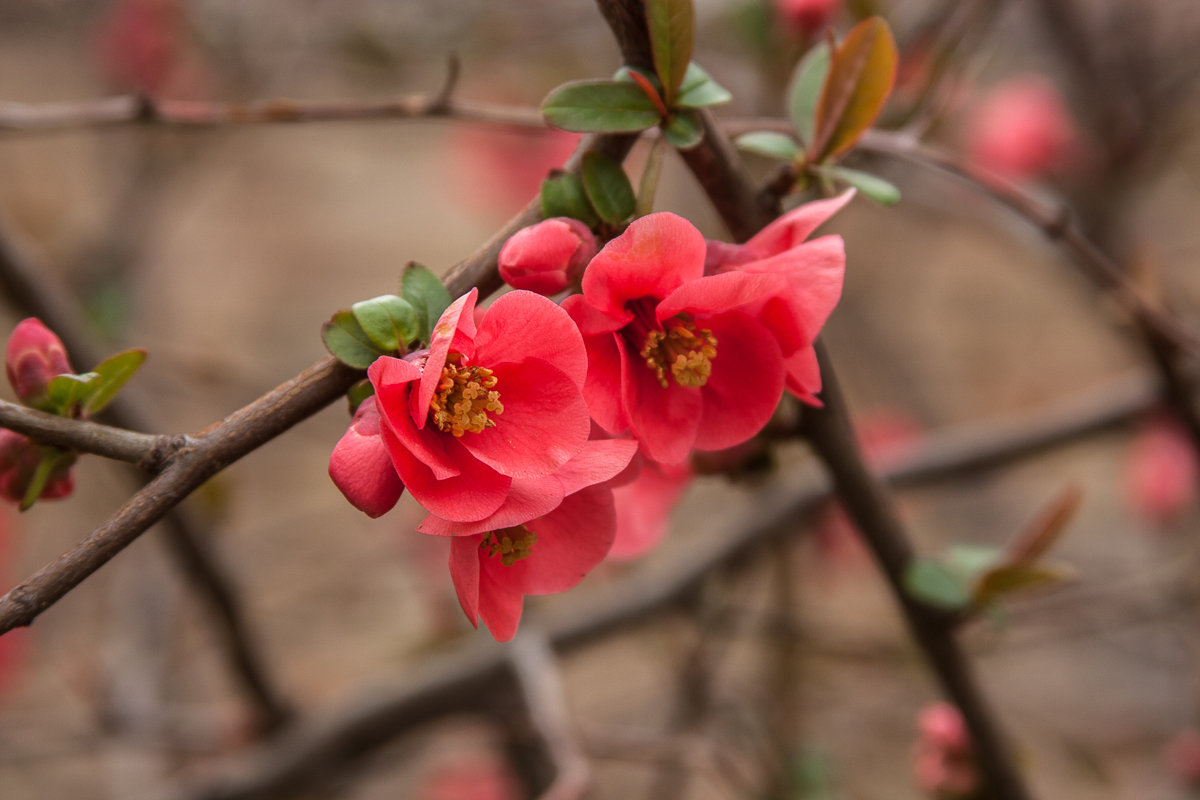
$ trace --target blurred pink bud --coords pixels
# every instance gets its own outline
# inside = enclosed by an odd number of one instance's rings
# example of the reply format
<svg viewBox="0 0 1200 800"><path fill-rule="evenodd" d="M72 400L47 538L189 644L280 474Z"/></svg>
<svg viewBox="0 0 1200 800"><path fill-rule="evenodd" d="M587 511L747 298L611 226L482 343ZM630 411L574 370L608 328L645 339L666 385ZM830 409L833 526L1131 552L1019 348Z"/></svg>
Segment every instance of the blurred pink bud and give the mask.
<svg viewBox="0 0 1200 800"><path fill-rule="evenodd" d="M615 540L609 553L611 560L622 561L637 558L648 552L662 540L668 531L671 513L692 481L693 473L686 463L678 465L666 465L653 461L639 453L631 463L641 463L640 470L632 481L615 487L613 491L617 519Z"/></svg>
<svg viewBox="0 0 1200 800"><path fill-rule="evenodd" d="M839 0L776 0L775 7L778 16L794 35L808 37L821 32L829 25L839 4Z"/></svg>
<svg viewBox="0 0 1200 800"><path fill-rule="evenodd" d="M487 758L473 761L465 761L437 770L425 780L418 794L419 800L515 800L522 795L510 770L499 760Z"/></svg>
<svg viewBox="0 0 1200 800"><path fill-rule="evenodd" d="M50 380L57 375L72 372L63 344L40 320L30 317L18 324L8 340L6 354L6 370L9 381L20 400L27 405L38 406L46 399L46 392Z"/></svg>
<svg viewBox="0 0 1200 800"><path fill-rule="evenodd" d="M331 479L351 504L374 519L387 512L398 502L404 487L395 469L382 438L380 427L380 416L373 396L362 401L348 429L335 447L330 459L328 471Z"/></svg>
<svg viewBox="0 0 1200 800"><path fill-rule="evenodd" d="M976 165L1011 178L1036 177L1060 171L1068 167L1078 140L1076 128L1060 94L1054 86L1036 77L1010 80L992 90L977 109L969 123L967 134L968 155Z"/></svg>
<svg viewBox="0 0 1200 800"><path fill-rule="evenodd" d="M926 706L918 715L918 728L922 741L942 749L957 752L967 752L970 746L969 736L964 720L956 707L946 702L940 702Z"/></svg>
<svg viewBox="0 0 1200 800"><path fill-rule="evenodd" d="M43 454L43 449L27 437L6 429L0 429L0 497L19 504L24 499ZM73 456L60 461L47 481L39 499L61 499L71 494L74 483L71 467L74 462Z"/></svg>
<svg viewBox="0 0 1200 800"><path fill-rule="evenodd" d="M588 263L597 251L596 241L589 228L577 219L556 216L520 230L507 241L499 254L498 262L501 278L511 286L549 296L557 293L578 281Z"/></svg>
<svg viewBox="0 0 1200 800"><path fill-rule="evenodd" d="M1200 788L1200 729L1190 727L1179 732L1167 743L1165 754L1168 767L1175 776L1187 785Z"/></svg>
<svg viewBox="0 0 1200 800"><path fill-rule="evenodd" d="M183 48L184 15L179 0L118 0L112 6L108 16L101 24L97 42L101 66L113 82L119 86L157 94L164 89L177 65Z"/></svg>
<svg viewBox="0 0 1200 800"><path fill-rule="evenodd" d="M1133 508L1156 523L1165 523L1178 516L1194 504L1200 479L1200 460L1186 433L1180 424L1166 417L1158 417L1148 422L1135 438L1126 464L1125 477L1126 495Z"/></svg>

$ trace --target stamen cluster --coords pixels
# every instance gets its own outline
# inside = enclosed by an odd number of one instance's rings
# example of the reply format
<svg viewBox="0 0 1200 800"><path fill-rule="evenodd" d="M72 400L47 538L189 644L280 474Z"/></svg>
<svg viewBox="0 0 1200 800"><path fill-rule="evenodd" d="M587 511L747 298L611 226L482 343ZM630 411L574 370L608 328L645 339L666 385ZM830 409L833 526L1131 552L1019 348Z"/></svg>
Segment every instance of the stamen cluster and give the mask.
<svg viewBox="0 0 1200 800"><path fill-rule="evenodd" d="M688 319L678 317L668 322L664 330L653 330L648 333L639 354L648 366L655 371L659 383L664 389L669 385L665 374L668 368L679 386L698 388L705 386L712 372L712 361L717 356L717 339L710 329L697 329L696 325Z"/></svg>
<svg viewBox="0 0 1200 800"><path fill-rule="evenodd" d="M517 561L527 558L532 552L533 546L537 540L537 535L522 525L486 533L481 539L480 547L489 557L499 556L503 566L511 566Z"/></svg>
<svg viewBox="0 0 1200 800"><path fill-rule="evenodd" d="M452 433L453 437L460 438L467 432L479 433L488 428L495 427L495 422L488 417L488 412L498 415L504 412L499 393L494 388L498 381L491 370L483 367L460 365L461 357L458 353L451 353L442 371L440 380L430 404L430 417L439 430Z"/></svg>

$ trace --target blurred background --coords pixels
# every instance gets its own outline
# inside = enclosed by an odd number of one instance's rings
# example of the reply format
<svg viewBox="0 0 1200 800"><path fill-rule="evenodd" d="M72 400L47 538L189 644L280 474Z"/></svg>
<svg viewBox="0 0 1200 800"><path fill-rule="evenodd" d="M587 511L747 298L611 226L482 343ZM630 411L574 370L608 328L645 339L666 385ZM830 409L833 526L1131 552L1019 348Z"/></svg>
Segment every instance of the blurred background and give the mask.
<svg viewBox="0 0 1200 800"><path fill-rule="evenodd" d="M103 352L143 345L151 356L128 390L148 409L147 431L192 432L224 417L323 356L319 327L336 309L396 289L401 268L412 259L441 273L469 255L534 195L545 172L572 152L574 136L447 120L384 120L183 130L141 126L0 134L0 227L72 301ZM967 162L1002 172L1051 204L1062 198L1083 230L1129 270L1140 287L1194 325L1200 308L1200 138L1196 137L1199 7L1189 0L779 2L698 0L697 60L736 97L720 118L781 117L788 74L827 21L840 34L871 9L886 15L902 48L902 69L882 127L908 126ZM795 535L709 577L695 597L559 658L572 731L593 772L588 798L754 798L775 794L786 772L789 798L926 798L913 773L918 715L938 694L873 565L846 520L828 509L796 524ZM936 555L955 543L1002 545L1071 483L1083 488L1083 504L1052 557L1073 569L1072 582L1013 600L964 632L986 688L1039 798L1186 798L1200 782L1199 757L1181 766L1168 758L1169 742L1199 721L1196 454L1184 435L1151 416L1005 467L902 492L899 500L921 551ZM895 208L860 197L821 231L842 234L848 254L845 295L824 336L869 444L903 448L935 430L1027 413L1152 372L1125 320L1036 229L965 184L930 170L864 151L850 162L889 178L905 195ZM437 90L452 53L462 62L456 97L533 107L562 81L610 75L620 64L612 37L592 3L346 0L29 0L0 3L0 104L75 101L134 90L189 100L352 100ZM255 747L257 732L210 621L152 530L35 623L0 640L0 797L158 798L200 779L224 757ZM338 403L216 477L188 502L229 569L272 676L300 712L330 712L373 686L399 685L430 657L489 635L464 621L446 571L444 544L412 532L421 511L408 502L375 521L350 508L326 476L327 456L350 419ZM523 796L505 756L509 733L486 717L459 715L412 731L314 797L506 798ZM527 614L586 605L592 594L684 559L697 543L733 534L767 493L816 473L806 449L789 443L773 455L782 475L698 476L685 494L663 543L640 561L604 565L566 596L527 600ZM0 507L0 585L7 589L76 542L124 501L132 487L125 473L90 455L79 460L75 495L22 513ZM668 154L656 208L684 214L712 238L728 237L680 160ZM0 329L7 332L28 312L3 298ZM637 149L628 164L635 181L646 154ZM764 177L772 164L752 156L748 166Z"/></svg>

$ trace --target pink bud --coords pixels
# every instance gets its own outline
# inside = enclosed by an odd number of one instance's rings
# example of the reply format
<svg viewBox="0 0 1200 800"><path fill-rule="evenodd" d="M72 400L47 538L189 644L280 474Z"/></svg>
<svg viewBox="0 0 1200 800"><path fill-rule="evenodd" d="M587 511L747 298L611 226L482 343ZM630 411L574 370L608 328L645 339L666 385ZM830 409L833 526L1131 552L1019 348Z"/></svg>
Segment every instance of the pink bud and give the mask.
<svg viewBox="0 0 1200 800"><path fill-rule="evenodd" d="M374 519L388 511L398 502L404 487L396 472L381 435L380 416L372 396L361 403L349 428L336 445L330 459L329 474L335 484L351 504Z"/></svg>
<svg viewBox="0 0 1200 800"><path fill-rule="evenodd" d="M822 31L830 24L838 5L838 0L776 0L775 5L777 15L795 36L809 37Z"/></svg>
<svg viewBox="0 0 1200 800"><path fill-rule="evenodd" d="M518 231L506 242L499 255L498 262L500 274L504 281L515 288L528 290L544 295L551 295L561 291L579 280L586 265L597 252L596 242L590 230L581 222L571 218L559 217L546 220Z"/></svg>
<svg viewBox="0 0 1200 800"><path fill-rule="evenodd" d="M1200 730L1194 727L1184 729L1177 734L1168 742L1165 754L1169 769L1174 775L1186 784L1193 787L1200 787Z"/></svg>
<svg viewBox="0 0 1200 800"><path fill-rule="evenodd" d="M37 406L45 401L47 388L51 379L57 375L72 372L63 344L41 321L35 318L27 318L17 325L8 341L6 353L6 372L11 385L21 401L28 405Z"/></svg>
<svg viewBox="0 0 1200 800"><path fill-rule="evenodd" d="M1076 129L1061 96L1055 87L1039 78L1029 77L1010 81L994 89L977 109L969 124L967 149L971 160L979 166L1013 178L1043 176L1070 166L1068 162L1077 143Z"/></svg>
<svg viewBox="0 0 1200 800"><path fill-rule="evenodd" d="M926 706L919 714L917 724L922 740L940 749L958 752L966 752L970 748L969 735L964 720L956 707L948 703L940 702Z"/></svg>
<svg viewBox="0 0 1200 800"><path fill-rule="evenodd" d="M1152 521L1161 524L1176 518L1195 503L1200 472L1200 460L1185 431L1180 424L1169 418L1163 417L1151 420L1134 439L1125 470L1125 486L1127 496L1132 507Z"/></svg>
<svg viewBox="0 0 1200 800"><path fill-rule="evenodd" d="M0 429L0 496L18 504L24 499L43 454L42 448L25 436L6 429ZM60 499L70 495L73 489L74 483L71 467L74 462L73 456L60 462L46 483L39 499Z"/></svg>

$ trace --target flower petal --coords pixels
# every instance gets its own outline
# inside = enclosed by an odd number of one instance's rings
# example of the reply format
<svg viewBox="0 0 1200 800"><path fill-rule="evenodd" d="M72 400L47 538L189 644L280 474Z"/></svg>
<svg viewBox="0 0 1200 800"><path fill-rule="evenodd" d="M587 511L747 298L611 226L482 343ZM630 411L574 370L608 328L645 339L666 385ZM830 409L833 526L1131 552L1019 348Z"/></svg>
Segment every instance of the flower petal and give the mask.
<svg viewBox="0 0 1200 800"><path fill-rule="evenodd" d="M613 315L605 314L588 304L583 295L575 294L564 299L561 307L568 312L581 334L586 337L590 335L616 332L632 319L632 313L623 309L618 313Z"/></svg>
<svg viewBox="0 0 1200 800"><path fill-rule="evenodd" d="M376 518L391 509L400 498L404 487L393 465L380 433L380 420L373 396L362 401L351 425L335 447L331 455L328 469L331 479L351 504L371 517Z"/></svg>
<svg viewBox="0 0 1200 800"><path fill-rule="evenodd" d="M582 283L584 297L591 306L604 313L613 316L622 315L626 302L648 296L662 298L684 283L702 276L705 262L706 244L702 235L690 222L670 212L659 212L636 219L624 233L611 241L599 252L586 269Z"/></svg>
<svg viewBox="0 0 1200 800"><path fill-rule="evenodd" d="M678 463L684 460L694 445L702 408L701 389L681 386L669 379L666 387L661 386L654 371L639 359L626 358L623 363L622 400L629 422L630 431L639 442L647 456L663 463ZM721 354L718 344L718 355L714 362L714 373Z"/></svg>
<svg viewBox="0 0 1200 800"><path fill-rule="evenodd" d="M367 373L375 389L376 406L384 423L383 428L389 428L395 441L432 472L435 479L443 480L459 474L460 469L447 451L445 438L434 428L422 431L414 422L410 412L412 395L417 391L422 373L421 369L404 360L382 356L371 365ZM393 461L397 457L393 450Z"/></svg>
<svg viewBox="0 0 1200 800"><path fill-rule="evenodd" d="M480 565L479 550L482 536L454 538L451 542L449 560L449 571L462 609L473 626L478 628L480 584Z"/></svg>
<svg viewBox="0 0 1200 800"><path fill-rule="evenodd" d="M742 312L732 312L708 318L698 323L712 330L717 339L717 355L712 361L712 373L700 391L703 401L703 409L695 439L695 448L705 450L719 450L746 441L760 431L774 413L782 394L784 383L783 360L776 340L766 329ZM666 459L656 459L668 463L674 463Z"/></svg>
<svg viewBox="0 0 1200 800"><path fill-rule="evenodd" d="M626 468L637 451L637 442L631 439L604 439L587 441L579 453L564 465L554 476L561 482L565 495L570 495L586 487L606 482L621 474Z"/></svg>
<svg viewBox="0 0 1200 800"><path fill-rule="evenodd" d="M745 247L749 248L757 258L765 258L792 248L807 239L810 234L845 206L855 195L855 189L850 189L836 197L804 204L782 215L745 243Z"/></svg>
<svg viewBox="0 0 1200 800"><path fill-rule="evenodd" d="M629 560L643 555L661 541L669 527L670 513L693 478L690 468L662 465L647 460L634 482L612 489L617 516L616 536L608 557L615 560Z"/></svg>
<svg viewBox="0 0 1200 800"><path fill-rule="evenodd" d="M556 475L535 478L515 478L503 503L496 512L482 520L474 522L457 522L443 519L432 514L426 517L416 529L422 533L441 536L459 536L479 534L523 524L552 511L560 505L564 496L563 485Z"/></svg>
<svg viewBox="0 0 1200 800"><path fill-rule="evenodd" d="M500 297L487 310L475 338L475 363L488 367L505 362L519 362L533 357L547 361L569 376L578 386L582 386L587 373L587 357L579 330L567 313L552 301L528 291L512 291Z"/></svg>
<svg viewBox="0 0 1200 800"><path fill-rule="evenodd" d="M454 456L454 462L460 467L457 475L441 479L402 444L389 426L382 426L381 433L400 479L413 497L431 513L448 520L466 522L484 519L495 512L503 503L511 487L512 479L497 472L472 456L453 441L447 443L448 447L461 449Z"/></svg>
<svg viewBox="0 0 1200 800"><path fill-rule="evenodd" d="M769 297L785 292L788 288L785 279L776 275L745 272L728 272L691 281L679 287L661 302L656 309L656 317L661 322L682 313L721 312L764 302Z"/></svg>
<svg viewBox="0 0 1200 800"><path fill-rule="evenodd" d="M428 410L450 351L458 352L470 361L474 355L474 341L476 330L474 314L479 289L473 288L466 294L454 301L443 313L432 332L428 357L424 367L419 390L415 398L416 406L412 411L418 428L423 430L428 419Z"/></svg>
<svg viewBox="0 0 1200 800"><path fill-rule="evenodd" d="M497 580L484 566L481 570L479 600L479 609L480 615L495 639L500 642L509 641L515 636L522 613L523 595L519 590Z"/></svg>
<svg viewBox="0 0 1200 800"><path fill-rule="evenodd" d="M611 434L620 434L628 429L629 423L621 401L622 363L625 357L624 344L620 336L606 333L595 336L585 336L584 340L589 360L589 371L583 387L583 394L593 419L602 429Z"/></svg>
<svg viewBox="0 0 1200 800"><path fill-rule="evenodd" d="M530 358L522 362L495 365L494 370L503 411L495 416L495 426L476 433L466 433L458 442L474 456L500 473L512 477L532 477L553 473L578 452L587 439L590 428L588 409L578 386L570 377L545 360Z"/></svg>
<svg viewBox="0 0 1200 800"><path fill-rule="evenodd" d="M839 300L842 292L845 268L845 255L844 242L840 236L826 236L806 243L787 251L763 260L753 262L742 267L743 273L781 276L788 286L781 296L793 317L793 324L800 330L805 343L811 344Z"/></svg>
<svg viewBox="0 0 1200 800"><path fill-rule="evenodd" d="M820 391L822 384L818 360L814 349L811 345L799 350L785 360L786 380L786 388L800 400L816 407L823 407L823 403L816 397L816 393Z"/></svg>

